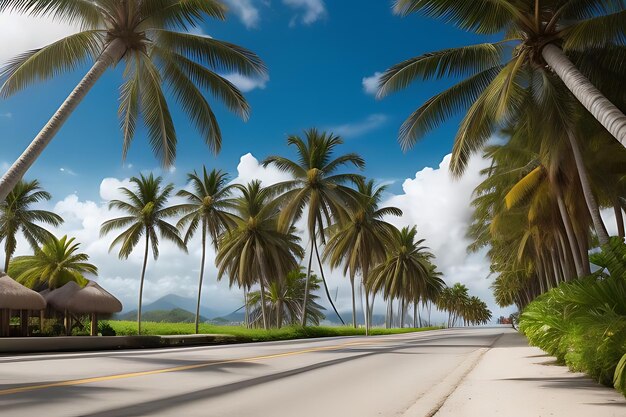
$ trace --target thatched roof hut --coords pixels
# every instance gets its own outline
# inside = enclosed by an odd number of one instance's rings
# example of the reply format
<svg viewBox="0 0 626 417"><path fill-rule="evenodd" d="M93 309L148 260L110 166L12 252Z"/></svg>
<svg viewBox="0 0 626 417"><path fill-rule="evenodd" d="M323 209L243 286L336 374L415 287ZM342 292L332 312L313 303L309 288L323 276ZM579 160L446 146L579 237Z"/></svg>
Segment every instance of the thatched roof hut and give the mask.
<svg viewBox="0 0 626 417"><path fill-rule="evenodd" d="M0 309L23 310L43 310L46 306L46 301L40 294L22 285L4 273L0 272Z"/></svg>
<svg viewBox="0 0 626 417"><path fill-rule="evenodd" d="M95 282L91 281L82 289L76 282L69 282L62 287L45 294L46 299L51 307L57 310L75 313L83 314L87 313L91 315L92 325L91 332L94 336L97 332L97 314L109 314L121 311L123 307L119 300Z"/></svg>
<svg viewBox="0 0 626 417"><path fill-rule="evenodd" d="M4 273L0 271L0 336L8 336L10 332L10 324L11 310L20 310L21 329L20 333L24 336L28 334L28 315L30 310L43 310L46 306L46 301L41 295L17 282Z"/></svg>

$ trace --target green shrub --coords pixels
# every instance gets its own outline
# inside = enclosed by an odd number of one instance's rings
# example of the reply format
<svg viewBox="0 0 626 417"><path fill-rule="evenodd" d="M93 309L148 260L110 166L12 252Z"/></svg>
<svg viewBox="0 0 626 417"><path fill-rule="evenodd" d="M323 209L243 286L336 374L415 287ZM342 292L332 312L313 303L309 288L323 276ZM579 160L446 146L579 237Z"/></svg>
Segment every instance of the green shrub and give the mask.
<svg viewBox="0 0 626 417"><path fill-rule="evenodd" d="M569 366L571 370L585 372L601 383L614 386L626 396L626 245L619 239L614 239L602 251L591 256L591 260L602 268L592 276L562 284L540 296L528 305L520 317L520 329L528 338L531 344L539 347Z"/></svg>
<svg viewBox="0 0 626 417"><path fill-rule="evenodd" d="M112 327L108 321L100 321L98 324L98 333L102 335L103 336L116 336L116 332L114 328Z"/></svg>

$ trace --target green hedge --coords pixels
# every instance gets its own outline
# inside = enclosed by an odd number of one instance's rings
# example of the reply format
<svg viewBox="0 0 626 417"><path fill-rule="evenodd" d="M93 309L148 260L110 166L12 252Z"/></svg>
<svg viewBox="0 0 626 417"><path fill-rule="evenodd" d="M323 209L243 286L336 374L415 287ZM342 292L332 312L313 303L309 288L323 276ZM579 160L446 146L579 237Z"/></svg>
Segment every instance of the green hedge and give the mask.
<svg viewBox="0 0 626 417"><path fill-rule="evenodd" d="M585 372L602 384L613 385L626 396L626 267L626 245L619 239L614 239L601 253L593 254L591 260L602 268L592 276L562 284L542 295L529 304L521 315L519 328L528 338L531 344L539 347L575 371Z"/></svg>

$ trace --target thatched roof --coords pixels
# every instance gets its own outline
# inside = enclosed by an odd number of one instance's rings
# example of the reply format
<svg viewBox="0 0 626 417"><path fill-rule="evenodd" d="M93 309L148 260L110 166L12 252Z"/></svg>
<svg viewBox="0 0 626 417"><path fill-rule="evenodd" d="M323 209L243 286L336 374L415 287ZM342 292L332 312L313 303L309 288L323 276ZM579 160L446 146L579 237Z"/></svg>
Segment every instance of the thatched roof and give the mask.
<svg viewBox="0 0 626 417"><path fill-rule="evenodd" d="M78 313L106 313L106 314L118 312L122 310L122 305L120 301L95 282L91 281L83 288L74 282L69 282L62 287L53 291L49 292L46 296L47 301L54 309L62 311L66 310Z"/></svg>
<svg viewBox="0 0 626 417"><path fill-rule="evenodd" d="M0 272L0 309L29 310L39 310L44 309L46 305L46 301L41 295L17 282L2 272Z"/></svg>

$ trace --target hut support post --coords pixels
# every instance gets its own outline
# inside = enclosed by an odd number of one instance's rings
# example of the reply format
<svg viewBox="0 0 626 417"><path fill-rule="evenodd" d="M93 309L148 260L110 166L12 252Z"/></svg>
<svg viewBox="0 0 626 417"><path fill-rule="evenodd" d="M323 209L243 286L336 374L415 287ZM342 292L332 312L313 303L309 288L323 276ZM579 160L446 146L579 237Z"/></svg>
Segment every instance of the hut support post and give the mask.
<svg viewBox="0 0 626 417"><path fill-rule="evenodd" d="M40 334L43 334L43 330L44 314L44 310L40 310L39 319L39 328Z"/></svg>
<svg viewBox="0 0 626 417"><path fill-rule="evenodd" d="M24 337L28 336L28 325L29 311L27 310L20 310L19 317L20 315L20 336Z"/></svg>
<svg viewBox="0 0 626 417"><path fill-rule="evenodd" d="M97 313L91 313L91 336L97 336L98 334L98 320Z"/></svg>
<svg viewBox="0 0 626 417"><path fill-rule="evenodd" d="M65 326L66 336L71 336L72 326L72 321L71 316L67 310L66 310L64 314L65 316Z"/></svg>
<svg viewBox="0 0 626 417"><path fill-rule="evenodd" d="M7 314L6 309L0 309L0 337L4 337L7 336L5 322L6 322Z"/></svg>

